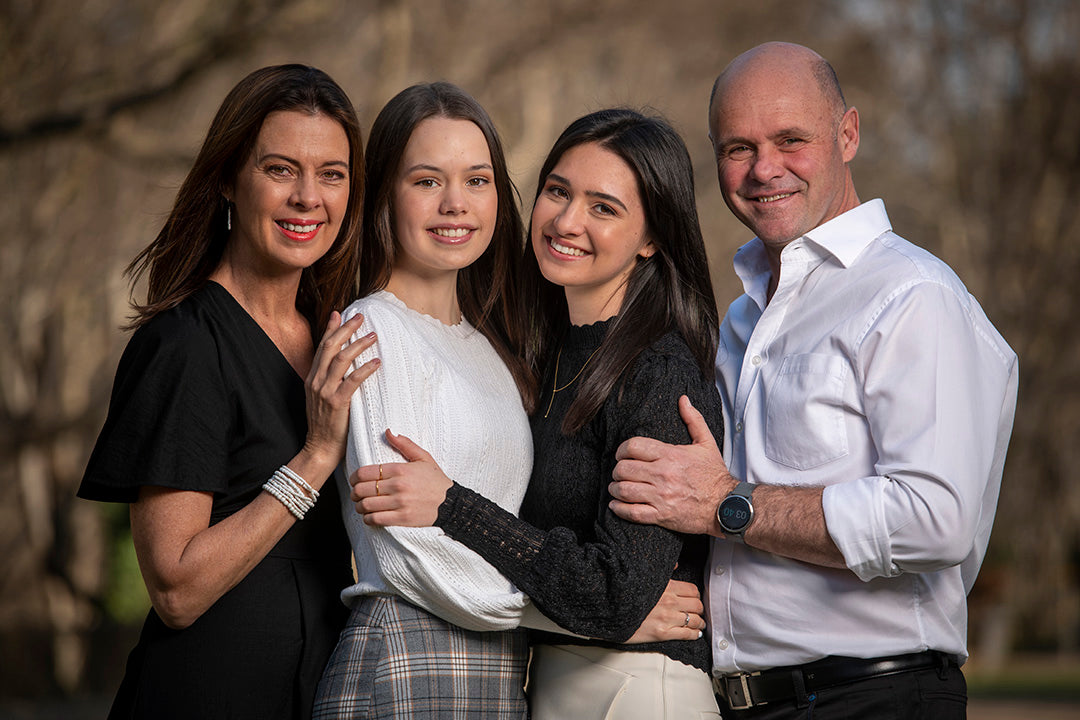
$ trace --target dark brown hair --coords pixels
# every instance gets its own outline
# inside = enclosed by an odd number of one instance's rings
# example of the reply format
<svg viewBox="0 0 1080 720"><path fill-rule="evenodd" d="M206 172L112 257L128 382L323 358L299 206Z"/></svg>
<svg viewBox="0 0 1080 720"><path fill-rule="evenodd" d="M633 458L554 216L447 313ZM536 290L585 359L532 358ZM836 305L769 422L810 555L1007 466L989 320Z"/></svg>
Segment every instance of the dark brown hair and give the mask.
<svg viewBox="0 0 1080 720"><path fill-rule="evenodd" d="M226 190L233 186L240 170L250 156L265 119L272 112L288 110L321 113L337 121L345 131L350 150L350 187L348 205L337 237L329 250L313 265L303 270L296 302L298 309L311 321L313 337L320 336L333 309L339 309L355 297L363 191L363 140L355 110L346 93L325 73L313 67L291 64L261 68L246 76L229 93L216 113L200 150L179 191L170 214L155 240L136 256L124 273L131 278L132 289L145 272L148 276L146 304L131 303L135 313L129 327L140 326L159 313L177 305L205 284L221 259L228 239Z"/></svg>
<svg viewBox="0 0 1080 720"><path fill-rule="evenodd" d="M705 377L713 378L718 335L718 316L696 209L692 164L682 138L664 119L628 109L608 109L588 114L569 125L555 143L541 169L537 185L538 198L551 172L568 149L592 142L620 157L634 171L644 212L647 236L656 251L648 257L638 257L629 276L623 303L592 362L584 370L574 399L561 426L566 435L581 429L602 406L628 368L646 347L674 328L683 336ZM526 254L522 272L522 308L528 327L525 360L535 382L553 357L570 323L564 289L544 279L534 254ZM535 411L537 395L526 401L530 412Z"/></svg>
<svg viewBox="0 0 1080 720"><path fill-rule="evenodd" d="M496 219L491 242L483 254L457 275L457 297L463 316L487 337L510 371L524 396L528 391L527 378L519 353L522 323L515 309L514 272L524 248L524 230L517 203L518 194L509 174L500 138L490 117L478 102L462 89L450 83L440 82L413 85L400 92L382 108L371 127L366 152L366 187L362 228L364 238L359 275L359 297L387 287L397 252L393 219L393 190L407 144L415 128L424 120L434 117L466 120L477 126L485 137L490 154L498 203Z"/></svg>

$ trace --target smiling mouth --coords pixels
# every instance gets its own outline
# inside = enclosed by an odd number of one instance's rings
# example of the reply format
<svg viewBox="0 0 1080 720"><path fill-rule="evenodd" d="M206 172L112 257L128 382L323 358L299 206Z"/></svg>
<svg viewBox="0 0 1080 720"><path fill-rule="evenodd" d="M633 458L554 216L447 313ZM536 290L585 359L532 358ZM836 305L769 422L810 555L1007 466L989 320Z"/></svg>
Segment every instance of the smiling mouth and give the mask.
<svg viewBox="0 0 1080 720"><path fill-rule="evenodd" d="M774 202L791 196L794 193L781 193L779 194L754 198L754 201L760 204L764 204Z"/></svg>
<svg viewBox="0 0 1080 720"><path fill-rule="evenodd" d="M305 234L313 232L317 229L321 223L316 223L305 225L299 225L282 221L279 221L277 224L284 229L294 233Z"/></svg>
<svg viewBox="0 0 1080 720"><path fill-rule="evenodd" d="M549 237L548 240L549 246L561 254L572 256L582 256L586 255L585 251L575 248L563 245L556 240Z"/></svg>
<svg viewBox="0 0 1080 720"><path fill-rule="evenodd" d="M457 240L465 237L472 233L474 229L461 227L457 228L431 228L430 232L440 237L452 240Z"/></svg>

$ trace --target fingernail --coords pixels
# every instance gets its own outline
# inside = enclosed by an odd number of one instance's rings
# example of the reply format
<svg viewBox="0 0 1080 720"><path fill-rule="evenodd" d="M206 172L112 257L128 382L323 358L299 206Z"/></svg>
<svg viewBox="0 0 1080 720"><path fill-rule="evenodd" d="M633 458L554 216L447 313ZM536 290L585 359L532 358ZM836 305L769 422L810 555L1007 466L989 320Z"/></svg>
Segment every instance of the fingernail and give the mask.
<svg viewBox="0 0 1080 720"><path fill-rule="evenodd" d="M376 337L376 333L373 331L368 333L365 337L365 339L373 339Z"/></svg>

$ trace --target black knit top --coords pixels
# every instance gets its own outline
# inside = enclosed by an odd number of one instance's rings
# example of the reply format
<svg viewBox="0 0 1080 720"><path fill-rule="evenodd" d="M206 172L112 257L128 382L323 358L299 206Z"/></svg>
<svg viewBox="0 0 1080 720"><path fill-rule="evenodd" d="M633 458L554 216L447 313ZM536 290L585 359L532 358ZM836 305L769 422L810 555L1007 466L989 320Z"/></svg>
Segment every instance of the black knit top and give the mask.
<svg viewBox="0 0 1080 720"><path fill-rule="evenodd" d="M616 450L623 441L634 436L651 437L668 443L685 444L691 440L677 408L680 395L687 395L721 441L722 423L720 400L712 379L703 376L684 340L673 330L655 342L636 359L600 410L583 429L569 437L561 433L561 422L573 399L575 385L562 389L582 368L611 326L611 320L570 329L562 345L557 374L553 362L544 376L538 409L531 421L534 441L534 469L519 519L474 492L455 484L440 507L437 525L482 556L532 598L538 609L561 626L591 639L534 631L530 640L535 643L594 645L660 653L708 672L711 666L708 639L623 645L653 608L671 578L693 582L702 593L707 555L707 537L678 534L656 526L637 524L620 519L608 507Z"/></svg>

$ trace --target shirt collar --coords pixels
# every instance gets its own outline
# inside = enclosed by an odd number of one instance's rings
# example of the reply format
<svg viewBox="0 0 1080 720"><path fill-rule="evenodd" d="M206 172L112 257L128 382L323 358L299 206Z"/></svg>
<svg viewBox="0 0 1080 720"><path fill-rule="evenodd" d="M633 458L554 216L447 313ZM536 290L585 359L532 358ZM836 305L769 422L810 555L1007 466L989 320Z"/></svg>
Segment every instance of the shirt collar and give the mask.
<svg viewBox="0 0 1080 720"><path fill-rule="evenodd" d="M800 238L796 239L793 244L810 244L831 255L845 268L851 265L862 251L874 240L892 229L882 199L874 199L860 205L813 229ZM737 250L734 260L735 272L742 281L746 294L755 299L760 298L762 307L770 276L770 270L764 245L760 239L756 237Z"/></svg>

